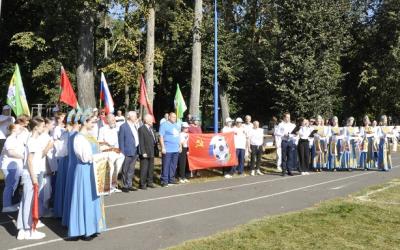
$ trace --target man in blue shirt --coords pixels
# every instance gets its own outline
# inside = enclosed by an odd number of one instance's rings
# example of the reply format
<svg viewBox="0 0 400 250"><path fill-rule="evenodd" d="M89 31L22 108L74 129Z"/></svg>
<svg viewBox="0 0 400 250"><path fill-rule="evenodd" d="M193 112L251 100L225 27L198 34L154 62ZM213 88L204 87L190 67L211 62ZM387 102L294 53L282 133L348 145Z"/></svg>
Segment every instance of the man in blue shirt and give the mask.
<svg viewBox="0 0 400 250"><path fill-rule="evenodd" d="M174 178L178 160L179 152L181 152L180 139L180 128L176 121L176 113L171 112L167 121L161 124L159 133L160 137L161 150L163 155L162 166L161 185L164 187L168 187L168 184L178 184Z"/></svg>

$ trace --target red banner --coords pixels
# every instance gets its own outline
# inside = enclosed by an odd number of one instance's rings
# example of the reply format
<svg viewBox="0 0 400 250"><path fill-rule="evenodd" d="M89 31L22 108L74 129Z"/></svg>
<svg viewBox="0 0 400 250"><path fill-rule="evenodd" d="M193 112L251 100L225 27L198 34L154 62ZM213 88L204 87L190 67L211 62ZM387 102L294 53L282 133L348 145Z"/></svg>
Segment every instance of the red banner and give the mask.
<svg viewBox="0 0 400 250"><path fill-rule="evenodd" d="M234 143L234 133L232 132L230 133L208 134L189 134L189 156L188 158L190 171L194 170L218 167L230 167L238 165Z"/></svg>

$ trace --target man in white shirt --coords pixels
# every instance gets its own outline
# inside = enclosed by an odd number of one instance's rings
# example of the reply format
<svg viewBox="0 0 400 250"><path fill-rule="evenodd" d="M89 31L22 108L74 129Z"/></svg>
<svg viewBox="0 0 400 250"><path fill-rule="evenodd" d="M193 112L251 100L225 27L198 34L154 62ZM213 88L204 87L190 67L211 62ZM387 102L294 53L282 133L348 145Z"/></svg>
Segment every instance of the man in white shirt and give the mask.
<svg viewBox="0 0 400 250"><path fill-rule="evenodd" d="M121 192L121 190L117 189L117 181L118 175L123 163L124 159L124 155L120 153L118 141L118 133L119 129L116 125L116 120L113 114L108 114L106 118L107 118L107 124L100 128L98 141L100 145L101 151L108 153L108 161L111 168L112 184L112 192Z"/></svg>
<svg viewBox="0 0 400 250"><path fill-rule="evenodd" d="M296 127L295 124L291 123L290 120L290 114L288 113L284 113L283 117L283 121L278 125L275 131L275 136L276 136L280 137L281 141L281 152L282 160L281 164L282 170L282 175L285 176L286 172L287 171L289 175L292 175L290 167L295 164L292 162L296 159L293 159L292 154L290 154L292 145L293 143L289 141L289 139L294 136L290 134L294 129Z"/></svg>
<svg viewBox="0 0 400 250"><path fill-rule="evenodd" d="M123 115L121 110L118 110L117 113L116 118L115 116L116 124L117 128L118 128L126 121L124 116Z"/></svg>
<svg viewBox="0 0 400 250"><path fill-rule="evenodd" d="M244 165L245 151L247 147L247 141L246 136L245 129L243 126L243 121L240 117L236 119L236 124L233 128L234 136L234 142L236 150L236 153L238 161L238 165L234 167L231 168L230 174L231 176L237 172L240 176L244 174Z"/></svg>
<svg viewBox="0 0 400 250"><path fill-rule="evenodd" d="M251 175L254 176L255 174L262 175L264 174L260 171L260 166L261 158L263 151L263 147L264 133L263 129L259 128L259 122L254 120L253 124L253 128L248 131L248 143L250 144L250 148L249 150L251 154L251 159L250 163Z"/></svg>

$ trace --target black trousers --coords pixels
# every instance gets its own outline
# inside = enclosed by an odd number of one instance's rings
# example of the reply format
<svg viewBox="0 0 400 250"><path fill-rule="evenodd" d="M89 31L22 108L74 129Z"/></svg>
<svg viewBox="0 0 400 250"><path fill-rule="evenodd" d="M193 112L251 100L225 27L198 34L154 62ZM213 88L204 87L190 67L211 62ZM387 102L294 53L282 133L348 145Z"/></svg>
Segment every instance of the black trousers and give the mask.
<svg viewBox="0 0 400 250"><path fill-rule="evenodd" d="M141 157L140 160L140 187L144 188L145 187L148 185L153 184L154 166L154 157L145 158Z"/></svg>
<svg viewBox="0 0 400 250"><path fill-rule="evenodd" d="M182 150L182 151L179 155L178 163L179 169L179 177L182 178L186 178L186 172L187 160L187 156L188 148L183 147Z"/></svg>
<svg viewBox="0 0 400 250"><path fill-rule="evenodd" d="M253 170L259 170L260 166L261 157L263 149L262 146L250 145L251 153L250 169Z"/></svg>
<svg viewBox="0 0 400 250"><path fill-rule="evenodd" d="M131 188L132 186L132 180L134 176L135 165L137 157L137 155L133 156L125 156L125 157L122 168L122 173L123 187L126 188Z"/></svg>
<svg viewBox="0 0 400 250"><path fill-rule="evenodd" d="M305 172L309 171L310 157L309 140L304 139L300 139L299 141L298 148L299 161L300 165L300 170L301 172Z"/></svg>

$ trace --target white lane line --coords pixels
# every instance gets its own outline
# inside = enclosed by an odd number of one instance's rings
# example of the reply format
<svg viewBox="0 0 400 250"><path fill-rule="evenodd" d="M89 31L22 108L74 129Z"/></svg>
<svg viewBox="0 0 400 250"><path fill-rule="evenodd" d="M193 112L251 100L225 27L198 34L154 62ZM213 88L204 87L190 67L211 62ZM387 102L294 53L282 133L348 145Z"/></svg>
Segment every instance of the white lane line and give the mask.
<svg viewBox="0 0 400 250"><path fill-rule="evenodd" d="M167 199L185 196L188 196L198 194L206 193L218 191L226 190L248 186L273 182L282 180L286 179L280 178L276 178L276 179L260 181L256 182L247 183L243 184L235 185L219 188L197 191L185 193L172 195L153 198L134 201L123 203L108 205L105 206L105 208L115 207L140 203L154 201ZM297 176L290 177L291 180L292 179L298 177L305 177L301 175L295 175ZM287 178L286 180L288 180L290 178Z"/></svg>
<svg viewBox="0 0 400 250"><path fill-rule="evenodd" d="M331 188L331 190L336 190L343 189L341 188L348 186L346 185L342 185L337 187Z"/></svg>
<svg viewBox="0 0 400 250"><path fill-rule="evenodd" d="M249 186L266 183L273 182L280 180L284 180L281 178L276 178L276 179L260 181L236 185L220 188L211 189L191 192L173 195L165 196L134 201L124 203L114 204L103 206L106 208L116 207L121 206L130 205L140 203L148 202L167 199L179 197L205 193L219 191L242 187ZM10 221L0 222L0 225L7 224L13 222L15 222L15 220L8 220ZM291 179L298 177L305 177L300 175L297 175L290 178Z"/></svg>
<svg viewBox="0 0 400 250"><path fill-rule="evenodd" d="M288 190L280 192L262 196L252 198L238 201L201 209L173 215L144 221L123 225L110 228L106 231L112 231L136 226L170 219L190 215L205 212L217 209L236 205L250 202L258 200L277 196L305 189L323 185L340 181L354 178L371 174L376 173L377 172L366 172L359 174L332 180L318 183L298 188ZM45 245L61 241L67 239L67 237L63 238L59 238L47 241L31 244L10 249L11 250L16 250Z"/></svg>

